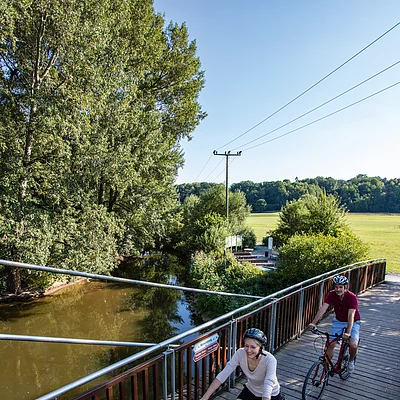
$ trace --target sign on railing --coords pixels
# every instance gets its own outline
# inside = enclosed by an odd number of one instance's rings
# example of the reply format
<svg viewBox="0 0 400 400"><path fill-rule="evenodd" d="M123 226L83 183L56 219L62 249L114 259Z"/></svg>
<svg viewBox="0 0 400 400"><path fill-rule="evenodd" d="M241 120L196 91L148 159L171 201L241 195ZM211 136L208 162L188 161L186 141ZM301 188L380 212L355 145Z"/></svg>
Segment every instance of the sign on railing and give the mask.
<svg viewBox="0 0 400 400"><path fill-rule="evenodd" d="M208 338L198 343L193 347L193 351L194 355L193 357L193 361L196 362L215 351L219 348L219 345L218 340L219 336L218 334L214 334Z"/></svg>

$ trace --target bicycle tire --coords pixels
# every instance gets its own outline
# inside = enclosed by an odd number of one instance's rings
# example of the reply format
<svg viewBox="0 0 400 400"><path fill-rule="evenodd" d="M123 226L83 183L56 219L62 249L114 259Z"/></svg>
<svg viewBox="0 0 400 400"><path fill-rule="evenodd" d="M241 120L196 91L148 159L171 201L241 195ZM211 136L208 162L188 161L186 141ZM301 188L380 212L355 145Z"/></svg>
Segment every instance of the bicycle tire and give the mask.
<svg viewBox="0 0 400 400"><path fill-rule="evenodd" d="M309 370L304 381L302 391L302 400L319 400L321 397L328 382L329 376L329 368L326 362L321 360L314 363Z"/></svg>
<svg viewBox="0 0 400 400"><path fill-rule="evenodd" d="M350 374L347 369L347 366L349 362L350 357L349 348L349 344L347 343L345 343L343 347L342 357L341 360L341 364L340 366L341 370L339 373L339 377L343 380L347 380L350 376Z"/></svg>

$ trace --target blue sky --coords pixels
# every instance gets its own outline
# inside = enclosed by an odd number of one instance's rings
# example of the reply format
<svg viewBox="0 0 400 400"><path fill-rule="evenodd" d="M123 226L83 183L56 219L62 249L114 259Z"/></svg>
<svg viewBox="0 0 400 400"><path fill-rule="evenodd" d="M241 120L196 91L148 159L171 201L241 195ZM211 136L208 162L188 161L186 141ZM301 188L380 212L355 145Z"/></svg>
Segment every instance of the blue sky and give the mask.
<svg viewBox="0 0 400 400"><path fill-rule="evenodd" d="M225 182L225 157L211 155L214 150L235 152L242 150L242 156L229 158L229 183L250 180L256 182L323 176L349 180L359 174L391 178L400 177L400 84L332 116L289 134L285 134L360 100L400 81L400 63L357 88L302 118L273 133L268 133L340 94L400 60L400 25L297 100L229 145L226 144L249 130L331 72L387 31L400 21L400 0L246 0L155 0L154 7L157 12L164 13L167 22L186 23L191 40L196 40L198 56L205 72L206 84L199 98L202 108L209 115L194 132L192 140L182 142L186 165L179 172L177 183L200 181ZM263 138L250 144L245 144L266 134ZM260 144L281 135L286 135L266 143Z"/></svg>

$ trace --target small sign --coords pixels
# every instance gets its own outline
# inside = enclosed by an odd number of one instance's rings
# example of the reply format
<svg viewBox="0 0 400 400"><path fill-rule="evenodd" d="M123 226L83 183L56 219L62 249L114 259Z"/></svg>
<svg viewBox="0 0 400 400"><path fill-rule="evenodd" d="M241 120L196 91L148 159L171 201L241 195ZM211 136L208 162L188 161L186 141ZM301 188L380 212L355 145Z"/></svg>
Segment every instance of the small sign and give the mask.
<svg viewBox="0 0 400 400"><path fill-rule="evenodd" d="M219 348L218 338L219 338L218 334L215 334L211 336L196 344L193 348L194 355L193 357L193 361L196 362L215 351Z"/></svg>
<svg viewBox="0 0 400 400"><path fill-rule="evenodd" d="M196 362L215 351L219 348L219 343L215 343L205 348L194 354L193 359L194 362Z"/></svg>

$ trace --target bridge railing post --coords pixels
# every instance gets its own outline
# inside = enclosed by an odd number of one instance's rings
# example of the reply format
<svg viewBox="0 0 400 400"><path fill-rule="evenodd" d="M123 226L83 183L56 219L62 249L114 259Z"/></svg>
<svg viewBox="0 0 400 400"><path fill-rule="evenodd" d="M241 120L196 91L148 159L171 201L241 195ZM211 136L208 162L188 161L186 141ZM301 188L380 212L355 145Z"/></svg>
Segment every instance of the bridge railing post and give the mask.
<svg viewBox="0 0 400 400"><path fill-rule="evenodd" d="M276 323L277 303L275 300L272 305L272 309L270 315L270 323L269 342L269 352L273 353L275 344L275 339Z"/></svg>
<svg viewBox="0 0 400 400"><path fill-rule="evenodd" d="M228 343L228 361L231 359L237 348L237 319L232 319L230 323L230 326L229 331L230 331ZM228 385L228 390L235 386L236 372L235 374L235 371L230 375Z"/></svg>
<svg viewBox="0 0 400 400"><path fill-rule="evenodd" d="M358 294L360 291L360 277L361 271L361 267L360 265L357 269L357 278L356 293Z"/></svg>
<svg viewBox="0 0 400 400"><path fill-rule="evenodd" d="M320 283L320 287L319 300L319 309L322 306L323 302L324 294L324 290L325 282L323 279Z"/></svg>
<svg viewBox="0 0 400 400"><path fill-rule="evenodd" d="M171 391L171 399L175 399L176 388L175 385L175 366L176 368L175 361L175 350L169 347L168 348L167 350L163 352L164 356L164 360L163 383L163 398L164 400L168 400L168 356L171 355L171 385L170 383Z"/></svg>
<svg viewBox="0 0 400 400"><path fill-rule="evenodd" d="M303 316L304 308L304 299L305 295L304 292L304 288L302 288L300 293L300 297L298 313L297 335L299 339L301 337L302 327Z"/></svg>

